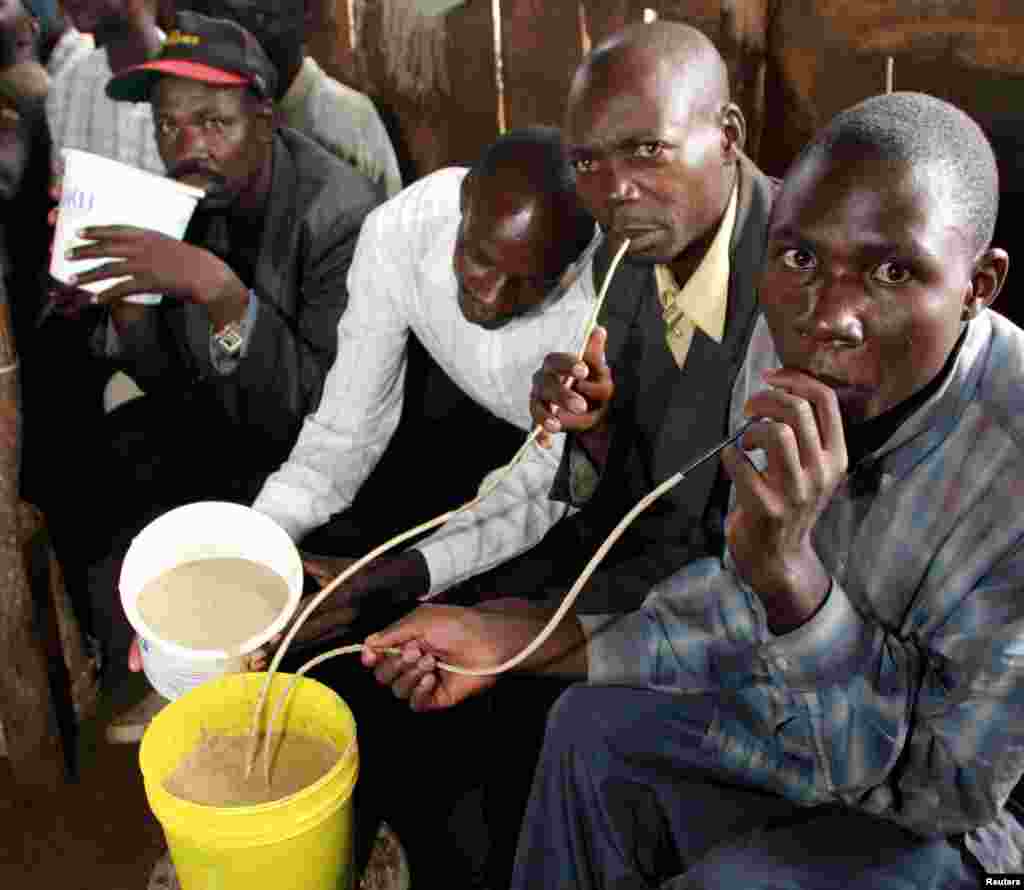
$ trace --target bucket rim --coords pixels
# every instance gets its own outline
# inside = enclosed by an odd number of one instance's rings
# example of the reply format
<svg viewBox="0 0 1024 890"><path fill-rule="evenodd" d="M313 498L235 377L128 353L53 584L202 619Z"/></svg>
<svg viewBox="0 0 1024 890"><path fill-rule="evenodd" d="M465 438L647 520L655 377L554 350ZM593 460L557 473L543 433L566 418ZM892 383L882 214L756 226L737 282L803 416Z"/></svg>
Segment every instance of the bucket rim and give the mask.
<svg viewBox="0 0 1024 890"><path fill-rule="evenodd" d="M301 556L293 540L283 528L267 515L247 506L228 501L200 500L179 506L157 516L133 537L121 565L118 581L118 595L129 623L142 638L168 655L186 662L220 661L239 657L256 650L282 631L297 611L302 596L303 570ZM171 525L190 513L208 512L212 510L223 514L227 522L233 513L239 519L260 525L268 536L277 539L275 546L280 546L288 569L287 575L274 570L288 587L287 603L267 627L242 642L234 652L224 649L193 649L163 638L146 622L136 602L144 584L132 589L128 582L137 571L136 564L140 561L138 540L144 542L158 533L165 525ZM191 561L218 558L219 554L214 554ZM166 571L187 561L183 560L164 569ZM156 572L147 581L157 577L163 572Z"/></svg>

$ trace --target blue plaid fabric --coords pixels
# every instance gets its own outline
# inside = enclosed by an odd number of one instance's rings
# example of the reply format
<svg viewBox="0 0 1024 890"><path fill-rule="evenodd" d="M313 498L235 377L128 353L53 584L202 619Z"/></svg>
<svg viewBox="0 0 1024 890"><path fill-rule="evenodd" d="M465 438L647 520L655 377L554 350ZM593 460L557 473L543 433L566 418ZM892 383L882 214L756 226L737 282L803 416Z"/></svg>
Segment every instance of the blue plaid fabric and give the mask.
<svg viewBox="0 0 1024 890"><path fill-rule="evenodd" d="M827 602L809 622L786 635L772 636L759 599L731 570L728 555L691 564L652 590L641 609L623 618L586 617L591 683L622 683L681 692L718 692L723 705L708 734L721 758L739 779L808 805L839 802L898 823L923 836L966 834L966 845L988 871L1023 871L1024 832L1004 807L1024 768L1024 353L1024 331L989 310L971 322L954 368L940 390L870 457L876 484L863 485L848 477L814 530L817 550L833 578ZM779 364L763 319L753 338L733 395L733 423L739 425L747 397L762 386L761 371Z"/></svg>

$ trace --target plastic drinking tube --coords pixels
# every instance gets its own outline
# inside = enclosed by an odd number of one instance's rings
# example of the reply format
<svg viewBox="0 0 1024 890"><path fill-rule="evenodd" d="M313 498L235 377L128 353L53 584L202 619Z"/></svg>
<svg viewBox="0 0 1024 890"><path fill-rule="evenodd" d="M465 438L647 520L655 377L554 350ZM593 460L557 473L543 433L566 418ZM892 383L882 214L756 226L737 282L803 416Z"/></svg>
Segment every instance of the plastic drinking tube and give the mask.
<svg viewBox="0 0 1024 890"><path fill-rule="evenodd" d="M547 623L533 640L516 655L497 665L479 668L467 668L438 661L437 669L467 676L494 676L517 667L539 649L550 636L577 599L580 592L611 548L640 513L677 485L702 464L715 457L725 448L738 441L758 419L752 418L722 440L697 457L682 469L661 483L639 501L620 521L597 550ZM331 650L309 660L297 670L289 684L280 696L268 722L267 739L271 737L273 729L293 687L301 676L323 662L336 656L358 653L364 648L363 644L352 644ZM598 302L602 299L616 265L625 249L621 248L609 269ZM265 777L269 780L271 752L268 744L265 749L264 762ZM381 651L393 655L400 654L400 649L389 647ZM593 327L593 320L588 327L585 344ZM251 770L251 761L246 767Z"/></svg>
<svg viewBox="0 0 1024 890"><path fill-rule="evenodd" d="M489 495L497 487L519 462L542 430L538 424L531 432L523 444L510 461L483 487L476 497L456 509L440 515L400 534L374 549L347 568L317 594L293 624L276 652L269 668L262 692L254 714L251 734L252 744L249 758L246 765L246 775L250 773L258 750L259 738L259 724L271 680L296 633L314 610L339 586L374 559L409 539L443 524L456 515L473 507ZM577 355L578 361L582 359L589 338L595 326L611 280L630 243L626 238L615 253L591 312L583 329L583 339ZM280 710L291 689L291 685L279 698L275 714ZM346 652L359 650L342 647ZM307 670L313 665L308 664L303 668ZM336 649L333 654L344 654ZM321 660L332 653L326 653Z"/></svg>
<svg viewBox="0 0 1024 890"><path fill-rule="evenodd" d="M692 461L685 467L661 483L636 504L615 527L595 553L546 625L530 643L514 656L498 665L479 668L466 668L438 661L436 666L440 670L467 676L493 676L515 668L541 647L574 603L582 589L607 553L636 517L664 494L676 486L700 465L716 456L726 447L740 439L750 426L757 422L755 418L747 421L737 430ZM328 651L308 661L297 670L288 686L280 696L268 724L267 737L269 738L278 717L296 681L308 671L332 657L360 652L364 648L363 644L352 644ZM270 747L265 752L265 773L269 782ZM400 655L400 649L389 647L379 651L392 655Z"/></svg>
<svg viewBox="0 0 1024 890"><path fill-rule="evenodd" d="M251 732L252 746L246 769L247 775L251 770L259 745L259 724L272 678L295 635L312 612L339 586L370 562L391 549L424 532L440 526L456 515L473 507L489 495L518 463L536 439L542 428L536 426L508 464L485 485L475 498L454 510L449 511L396 536L373 550L347 568L317 594L293 624L275 655L268 670L262 691L254 713ZM609 267L594 305L583 329L583 338L577 356L581 360L589 338L595 326L611 280L629 245L629 239L625 239L619 247ZM280 711L291 689L291 685L281 696L275 714ZM360 650L342 647L346 652ZM303 669L307 670L315 665L307 664Z"/></svg>

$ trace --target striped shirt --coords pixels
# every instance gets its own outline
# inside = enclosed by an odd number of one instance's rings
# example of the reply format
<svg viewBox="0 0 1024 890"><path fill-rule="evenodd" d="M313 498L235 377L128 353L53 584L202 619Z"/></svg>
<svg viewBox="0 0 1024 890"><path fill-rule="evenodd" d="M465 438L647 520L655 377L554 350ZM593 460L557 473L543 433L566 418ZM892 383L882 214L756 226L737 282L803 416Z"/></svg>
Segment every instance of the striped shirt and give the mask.
<svg viewBox="0 0 1024 890"><path fill-rule="evenodd" d="M93 51L94 45L92 37L81 33L69 25L54 45L46 64L47 71L52 80L57 78L67 66L72 65L82 56Z"/></svg>
<svg viewBox="0 0 1024 890"><path fill-rule="evenodd" d="M59 150L69 148L79 149L117 160L162 176L166 171L157 149L152 111L149 103L116 102L106 97L105 88L112 75L106 50L99 48L79 56L64 67L52 83L46 102L46 113L53 141L55 158Z"/></svg>
<svg viewBox="0 0 1024 890"><path fill-rule="evenodd" d="M959 355L944 385L868 459L875 485L866 485L852 472L838 489L814 531L814 544L833 581L828 599L811 620L787 634L772 636L759 598L732 572L729 557L694 562L653 589L641 609L599 631L602 618L586 617L591 683L628 683L685 693L721 691L719 712L709 731L709 751L740 779L806 805L843 802L927 836L965 834L967 845L988 872L1021 872L1024 831L1003 806L1024 771L1024 508L1024 332L989 310L971 322ZM779 364L764 320L759 322L733 393L733 424L741 423L743 404L762 383L761 371Z"/></svg>

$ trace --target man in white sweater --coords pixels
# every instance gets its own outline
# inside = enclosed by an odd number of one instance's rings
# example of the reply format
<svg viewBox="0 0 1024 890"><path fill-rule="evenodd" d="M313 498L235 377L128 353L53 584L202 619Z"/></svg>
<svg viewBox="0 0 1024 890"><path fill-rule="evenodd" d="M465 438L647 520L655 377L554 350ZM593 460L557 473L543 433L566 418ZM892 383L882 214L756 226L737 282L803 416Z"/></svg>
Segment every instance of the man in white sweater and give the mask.
<svg viewBox="0 0 1024 890"><path fill-rule="evenodd" d="M578 275L596 245L595 225L576 203L571 170L563 159L557 130L534 128L507 135L490 147L472 171L450 167L424 178L372 213L364 223L349 276L350 303L338 327L338 356L329 374L319 409L307 419L288 461L269 478L253 506L276 520L300 543L312 530L325 527L316 539L329 541L330 520L348 509L390 442L402 412L410 332L457 387L492 415L519 428L524 438L530 429L529 394L532 373L549 348L576 349L593 300L588 276ZM463 517L420 547L380 563L353 581L362 593L386 587L398 598L444 589L462 579L463 564L488 569L488 541L514 533L525 548L537 542L530 529L546 529L567 507L546 498L559 456L536 448L474 515ZM458 461L459 444L419 442L423 477L441 472L445 461ZM307 567L325 579L339 568L339 562L307 560ZM427 519L449 506L414 505ZM331 623L331 604L326 602L316 627ZM405 509L407 505L391 502L379 510ZM505 455L496 455L486 468L500 466ZM338 606L346 606L351 587L339 597ZM407 501L417 501L417 491L409 491Z"/></svg>
<svg viewBox="0 0 1024 890"><path fill-rule="evenodd" d="M577 206L572 172L564 160L557 130L535 128L506 135L489 148L473 169L447 168L420 180L370 214L363 226L349 274L349 304L338 325L338 352L318 409L306 420L288 461L268 479L253 506L278 521L303 548L356 557L385 539L364 541L358 552L341 548L335 531L360 514L402 512L403 529L451 508L451 489L467 481L469 461L479 462L483 473L508 459L480 429L451 417L414 425L407 461L392 462L391 496L353 511L351 505L386 448L391 459L405 395L422 384L409 369L411 342L418 341L453 384L513 433L513 448L530 430L529 395L533 371L551 348L576 349L593 303L585 270L597 240L593 221ZM359 640L416 595L457 582L456 565L482 565L512 537L529 547L567 508L547 497L558 463L558 455L535 447L474 515L464 514L418 547L380 560L356 578L335 602L326 602L297 638L307 643L343 632ZM393 784L405 782L377 735L415 716L383 690L355 659L334 659L314 674L344 695L360 724L361 774L358 802L357 861L365 860L380 812L403 839L417 883L426 886L469 886L468 865L459 852L463 841L448 829L455 786L476 781L479 770L467 763L461 775L422 790L436 804L431 820L410 825L396 808ZM343 561L316 557L305 563L322 581L332 576ZM372 595L351 626L347 607L357 594ZM405 413L421 416L434 410L430 397ZM310 654L295 651L283 665L290 671Z"/></svg>

